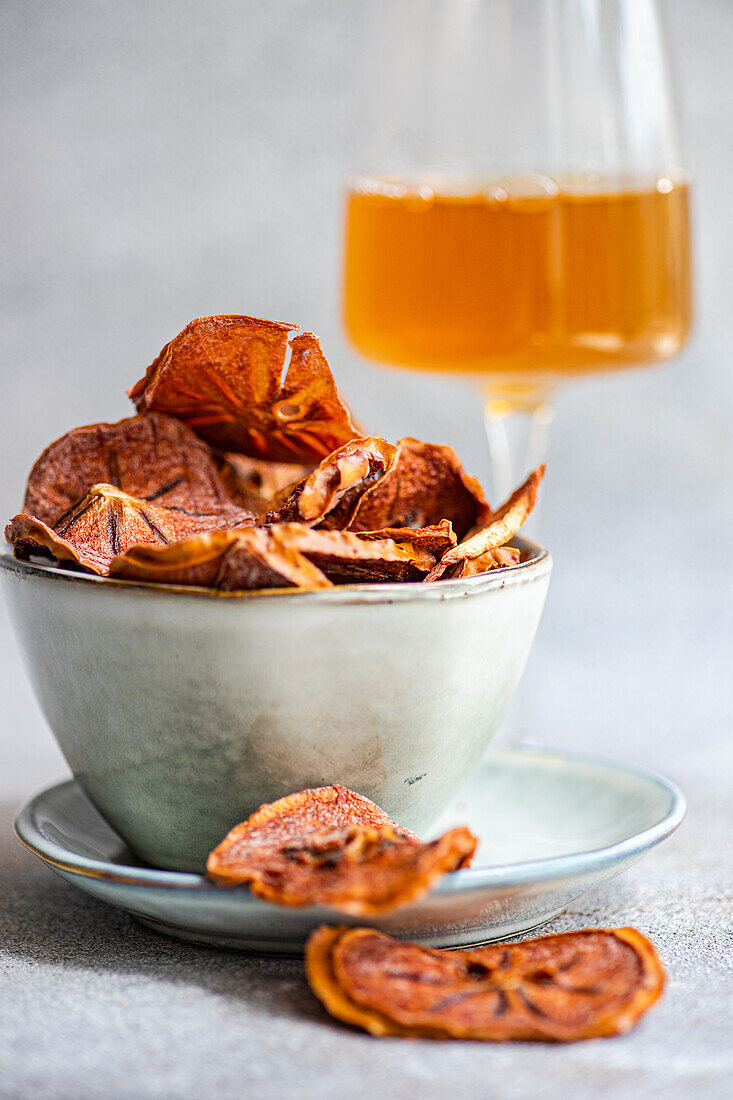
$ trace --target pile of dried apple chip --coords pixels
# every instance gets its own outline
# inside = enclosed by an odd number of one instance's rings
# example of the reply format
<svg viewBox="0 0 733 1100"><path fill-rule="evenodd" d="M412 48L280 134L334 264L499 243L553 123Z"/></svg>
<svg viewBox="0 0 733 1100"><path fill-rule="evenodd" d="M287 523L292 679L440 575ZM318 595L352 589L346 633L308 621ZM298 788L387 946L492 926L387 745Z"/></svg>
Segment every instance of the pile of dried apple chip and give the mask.
<svg viewBox="0 0 733 1100"><path fill-rule="evenodd" d="M306 946L306 974L312 990L332 1016L376 1035L441 1039L569 1041L620 1034L631 1028L662 993L665 973L652 944L633 928L580 930L526 941L455 951L440 950L403 942L370 928L320 925L311 935ZM229 833L208 857L207 877L219 886L247 885L255 895L269 902L289 906L322 905L355 917L369 917L419 900L441 876L469 865L478 841L464 825L454 828L427 844L390 819L376 804L342 786L304 790L263 806Z"/></svg>
<svg viewBox="0 0 733 1100"><path fill-rule="evenodd" d="M10 521L5 534L19 558L42 553L76 569L118 578L209 587L229 591L278 587L315 589L343 583L427 581L464 577L519 563L520 552L510 541L532 510L544 468L537 469L501 508L492 512L477 481L466 474L453 449L408 438L393 444L362 432L339 393L316 336L307 332L288 339L294 326L235 314L195 319L165 347L130 393L138 414L123 421L76 428L46 448L30 472L23 512Z"/></svg>

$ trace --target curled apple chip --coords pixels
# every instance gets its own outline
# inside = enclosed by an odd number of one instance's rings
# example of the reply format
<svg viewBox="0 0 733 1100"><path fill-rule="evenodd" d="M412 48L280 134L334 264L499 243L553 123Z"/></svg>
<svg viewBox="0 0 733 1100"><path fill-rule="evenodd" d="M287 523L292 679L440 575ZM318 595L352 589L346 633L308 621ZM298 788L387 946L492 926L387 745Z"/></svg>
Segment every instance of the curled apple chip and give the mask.
<svg viewBox="0 0 733 1100"><path fill-rule="evenodd" d="M147 372L128 392L138 409L165 413L186 422L199 436L217 448L281 462L315 462L360 433L337 388L316 335L307 332L290 341L291 358L282 384L281 379L288 349L288 333L298 326L239 315L222 315L195 319L164 347Z"/></svg>
<svg viewBox="0 0 733 1100"><path fill-rule="evenodd" d="M503 546L488 550L475 558L466 558L461 561L447 565L444 572L440 572L441 563L424 579L428 580L445 579L461 579L485 573L493 569L504 568L519 564L521 560L521 552L518 548L511 546Z"/></svg>
<svg viewBox="0 0 733 1100"><path fill-rule="evenodd" d="M276 524L270 529L285 544L304 555L335 584L422 581L435 565L436 556L421 545L420 532L413 532L413 539L365 536L346 531L313 529L301 524ZM436 536L431 534L425 540L432 544L436 541Z"/></svg>
<svg viewBox="0 0 733 1100"><path fill-rule="evenodd" d="M652 944L633 928L583 930L470 950L446 951L405 943L369 929L320 927L311 935L306 948L306 975L313 991L333 1016L376 1035L443 1039L572 1041L616 1035L630 1030L662 993L664 970Z"/></svg>
<svg viewBox="0 0 733 1100"><path fill-rule="evenodd" d="M267 517L268 523L298 522L330 528L347 529L365 493L384 478L393 467L398 449L379 437L364 437L352 440L323 459L318 466L278 501Z"/></svg>
<svg viewBox="0 0 733 1100"><path fill-rule="evenodd" d="M383 479L363 495L351 525L353 530L375 530L388 527L426 527L449 519L459 539L475 526L484 522L490 511L479 482L467 474L453 449L448 446L427 443L411 438L399 440L396 461Z"/></svg>
<svg viewBox="0 0 733 1100"><path fill-rule="evenodd" d="M155 503L130 496L112 485L94 485L88 494L57 521L53 528L25 513L12 518L4 533L19 558L44 551L62 560L72 561L99 575L109 575L112 559L139 544L167 545L178 542L200 532L220 528L234 521L234 512L229 509L224 517L218 513L199 513L175 507L163 507ZM252 522L249 512L240 511L239 520L242 526Z"/></svg>
<svg viewBox="0 0 733 1100"><path fill-rule="evenodd" d="M464 826L451 830L434 842L424 843L395 823L373 802L343 787L336 785L302 791L261 807L245 822L235 827L208 857L207 876L220 885L249 884L251 891L263 899L286 906L325 905L353 915L366 915L386 911L421 897L440 876L469 862L477 841Z"/></svg>
<svg viewBox="0 0 733 1100"><path fill-rule="evenodd" d="M442 558L445 553L456 545L457 540L450 521L444 519L438 524L431 525L421 528L400 527L396 528L385 528L375 531L361 531L353 532L362 540L367 541L388 539L398 544L404 544L421 549L432 555L436 560Z"/></svg>
<svg viewBox="0 0 733 1100"><path fill-rule="evenodd" d="M542 465L530 475L526 480L497 511L491 514L486 524L471 534L454 548L449 550L426 578L428 582L451 578L475 575L502 565L517 563L504 559L515 556L508 549L507 555L497 555L497 550L505 548L505 544L513 537L533 510L539 486L546 468Z"/></svg>
<svg viewBox="0 0 733 1100"><path fill-rule="evenodd" d="M109 575L121 579L212 588L224 591L241 591L274 588L301 588L314 589L330 587L331 583L316 565L280 536L276 529L250 527L242 530L218 531L199 535L167 547L135 546L113 559Z"/></svg>
<svg viewBox="0 0 733 1100"><path fill-rule="evenodd" d="M102 423L75 428L47 447L34 465L28 479L23 512L51 527L96 484L109 484L132 496L167 506L178 506L201 512L237 512L220 479L208 448L185 424L164 415L148 414L124 419L116 423Z"/></svg>

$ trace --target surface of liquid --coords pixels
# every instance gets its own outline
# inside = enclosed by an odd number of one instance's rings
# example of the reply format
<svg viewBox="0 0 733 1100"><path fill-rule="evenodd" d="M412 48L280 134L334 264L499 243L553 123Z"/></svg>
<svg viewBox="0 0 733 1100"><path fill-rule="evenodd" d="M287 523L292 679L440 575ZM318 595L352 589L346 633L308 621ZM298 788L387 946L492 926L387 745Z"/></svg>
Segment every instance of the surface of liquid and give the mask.
<svg viewBox="0 0 733 1100"><path fill-rule="evenodd" d="M344 274L344 315L347 334L358 351L381 363L426 370L479 372L506 389L552 385L564 376L616 369L652 362L675 354L685 341L691 325L691 295L688 184L661 178L634 186L606 181L561 186L543 176L475 184L433 181L422 185L394 180L358 180L347 198Z"/></svg>

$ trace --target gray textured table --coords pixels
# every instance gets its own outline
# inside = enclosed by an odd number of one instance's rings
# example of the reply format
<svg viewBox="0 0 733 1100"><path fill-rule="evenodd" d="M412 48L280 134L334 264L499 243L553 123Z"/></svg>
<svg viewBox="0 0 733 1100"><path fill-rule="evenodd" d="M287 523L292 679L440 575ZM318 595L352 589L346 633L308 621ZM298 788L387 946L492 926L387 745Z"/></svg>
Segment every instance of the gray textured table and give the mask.
<svg viewBox="0 0 733 1100"><path fill-rule="evenodd" d="M175 944L73 891L19 847L8 830L11 808L65 771L27 684L3 617L0 647L0 1096L57 1099L268 1095L478 1097L724 1097L733 1079L732 951L733 705L731 701L733 490L730 270L733 7L729 0L665 0L681 75L689 160L694 176L699 331L674 364L572 387L558 405L541 528L557 563L533 661L533 735L557 747L593 752L667 772L688 794L690 814L676 836L621 878L579 903L552 927L633 922L656 941L671 976L665 998L630 1037L563 1048L379 1042L330 1022L307 990L297 962L257 960ZM0 520L17 510L27 469L46 443L75 425L129 414L125 393L164 343L194 315L228 310L297 321L318 332L359 418L391 438L409 434L455 445L472 473L486 471L485 444L473 396L449 381L369 370L343 349L336 316L342 143L353 128L348 49L358 5L332 0L164 0L98 4L81 1L5 0L0 7L0 138L4 153L0 206L6 213L0 264Z"/></svg>

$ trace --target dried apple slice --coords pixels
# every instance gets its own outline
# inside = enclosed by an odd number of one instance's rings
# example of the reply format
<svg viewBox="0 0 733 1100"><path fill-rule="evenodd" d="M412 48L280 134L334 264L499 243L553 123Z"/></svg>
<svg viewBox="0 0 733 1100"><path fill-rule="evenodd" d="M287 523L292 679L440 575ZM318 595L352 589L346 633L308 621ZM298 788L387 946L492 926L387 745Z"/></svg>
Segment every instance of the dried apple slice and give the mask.
<svg viewBox="0 0 733 1100"><path fill-rule="evenodd" d="M568 1041L616 1035L628 1031L663 992L664 971L652 944L634 928L590 929L470 950L444 951L402 942L371 930L321 927L311 935L306 948L306 972L312 990L334 1017L378 1035L443 1039Z"/></svg>
<svg viewBox="0 0 733 1100"><path fill-rule="evenodd" d="M489 513L489 508L479 482L467 474L454 451L448 446L425 443L411 437L399 440L396 462L384 478L363 496L350 526L354 530L377 530L381 528L406 526L419 528L437 524L446 519L451 522L459 539L475 526L484 522Z"/></svg>
<svg viewBox="0 0 733 1100"><path fill-rule="evenodd" d="M311 561L280 537L276 529L248 528L244 530L203 534L168 547L136 546L112 560L110 575L121 579L213 588L225 591L239 591L274 588L323 588L331 586L331 582Z"/></svg>
<svg viewBox="0 0 733 1100"><path fill-rule="evenodd" d="M511 546L502 546L487 551L483 554L475 558L468 558L448 566L445 572L437 576L433 573L424 579L460 579L485 573L498 568L504 568L519 564L521 560L521 552L518 548Z"/></svg>
<svg viewBox="0 0 733 1100"><path fill-rule="evenodd" d="M510 564L501 560L503 555L497 560L496 551L513 537L533 510L539 486L546 468L542 465L530 475L526 480L496 512L492 513L486 524L445 554L441 560L426 578L427 582L478 574L494 568L499 564Z"/></svg>
<svg viewBox="0 0 733 1100"><path fill-rule="evenodd" d="M224 489L208 448L185 424L166 416L151 414L127 418L115 423L102 423L75 428L47 447L32 468L28 480L23 511L51 527L96 484L109 484L132 496L167 506L179 506L199 512L238 511Z"/></svg>
<svg viewBox="0 0 733 1100"><path fill-rule="evenodd" d="M6 539L14 546L17 557L26 557L34 552L45 551L62 560L72 561L99 575L108 575L113 558L134 546L141 544L167 545L185 539L199 532L226 527L235 520L234 510L229 509L224 516L217 513L196 513L187 509L162 507L154 503L130 496L112 485L95 485L83 499L58 520L53 528L26 514L17 515L5 529ZM239 511L239 519L242 526L252 522L250 513Z"/></svg>
<svg viewBox="0 0 733 1100"><path fill-rule="evenodd" d="M281 379L288 347L288 333L298 326L239 315L224 315L194 319L160 353L141 380L128 392L138 409L166 413L186 422L199 436L219 449L282 462L315 462L360 433L337 388L316 336L306 332L291 341L292 356L282 385Z"/></svg>
<svg viewBox="0 0 733 1100"><path fill-rule="evenodd" d="M377 437L365 437L352 440L323 459L317 467L277 502L267 517L268 523L298 522L343 530L348 527L365 492L381 481L393 466L398 451L394 446Z"/></svg>
<svg viewBox="0 0 733 1100"><path fill-rule="evenodd" d="M419 532L413 532L414 539L377 538L370 533L364 536L346 531L312 529L302 524L280 524L270 528L284 543L303 554L335 584L422 581L435 565L436 556L421 545ZM425 539L433 545L437 540L438 536L431 534Z"/></svg>
<svg viewBox="0 0 733 1100"><path fill-rule="evenodd" d="M253 512L262 521L282 490L292 488L310 472L310 468L300 464L271 462L229 452L221 455L218 462L218 473L227 495L239 506Z"/></svg>
<svg viewBox="0 0 733 1100"><path fill-rule="evenodd" d="M406 544L427 552L436 559L440 559L445 553L456 545L457 540L450 521L443 520L438 524L431 525L421 528L402 527L396 528L386 528L375 531L363 531L353 532L361 539L367 541L389 539L398 544Z"/></svg>
<svg viewBox="0 0 733 1100"><path fill-rule="evenodd" d="M274 410L276 420L285 427L281 429L288 439L294 434L298 444L298 460L310 462L326 456L349 440L364 435L363 429L353 420L351 412L336 386L332 373L317 336L311 332L305 332L290 340L291 356L283 384L280 399Z"/></svg>
<svg viewBox="0 0 733 1100"><path fill-rule="evenodd" d="M424 844L408 831L397 825L374 803L343 787L337 785L302 791L262 807L245 822L235 827L209 857L206 876L222 885L249 884L251 891L266 900L286 906L325 905L353 915L368 915L401 906L423 895L440 876L469 862L477 841L464 827L452 829L436 841Z"/></svg>

